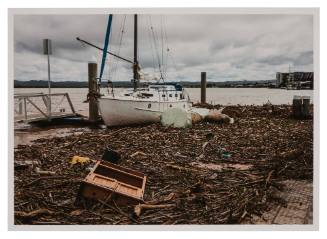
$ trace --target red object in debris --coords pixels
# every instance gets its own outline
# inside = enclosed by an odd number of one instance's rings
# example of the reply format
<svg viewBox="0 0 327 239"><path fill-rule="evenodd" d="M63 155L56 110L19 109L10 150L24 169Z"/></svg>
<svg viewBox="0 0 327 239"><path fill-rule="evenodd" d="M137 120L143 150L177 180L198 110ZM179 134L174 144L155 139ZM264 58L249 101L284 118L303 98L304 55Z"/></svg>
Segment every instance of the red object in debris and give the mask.
<svg viewBox="0 0 327 239"><path fill-rule="evenodd" d="M145 187L146 180L146 176L143 174L134 170L129 169L104 161L98 161L90 173L86 177L83 181L80 188L79 195L85 198L91 199L95 199L107 202L113 199L117 205L135 205L143 202L143 198Z"/></svg>

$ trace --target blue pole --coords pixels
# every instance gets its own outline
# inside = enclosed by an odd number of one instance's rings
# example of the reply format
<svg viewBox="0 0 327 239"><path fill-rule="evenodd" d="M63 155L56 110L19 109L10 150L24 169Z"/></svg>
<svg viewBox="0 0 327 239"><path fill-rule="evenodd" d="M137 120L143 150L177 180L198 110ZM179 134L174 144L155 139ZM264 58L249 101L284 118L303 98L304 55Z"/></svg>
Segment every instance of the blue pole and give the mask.
<svg viewBox="0 0 327 239"><path fill-rule="evenodd" d="M100 74L99 81L101 84L101 81L104 69L106 59L109 43L111 28L113 15L111 13L109 16L107 28L105 39L104 47L103 50L103 54L102 58Z"/></svg>

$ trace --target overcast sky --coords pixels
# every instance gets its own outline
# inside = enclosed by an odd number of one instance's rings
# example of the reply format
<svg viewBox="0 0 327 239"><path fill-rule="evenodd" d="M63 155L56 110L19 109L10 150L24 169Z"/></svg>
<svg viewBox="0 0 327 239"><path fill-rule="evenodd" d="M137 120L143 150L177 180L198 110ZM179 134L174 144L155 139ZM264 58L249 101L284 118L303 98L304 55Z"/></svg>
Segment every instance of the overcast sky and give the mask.
<svg viewBox="0 0 327 239"><path fill-rule="evenodd" d="M242 80L267 80L275 78L276 71L287 71L290 64L295 71L313 71L313 17L309 15L268 15L263 15L143 15L139 15L139 59L143 72L153 76L159 76L158 63L158 56L162 65L162 54L164 58L164 71L167 81L200 81L200 71L206 71L208 80L213 81ZM47 80L47 65L46 56L42 55L42 38L50 38L53 42L53 54L51 58L51 74L53 81L71 80L76 81L87 81L87 63L94 60L100 64L102 54L99 50L86 46L75 40L77 36L102 47L106 30L108 15L15 15L14 20L14 66L15 80ZM133 17L129 15L114 15L110 44L110 51L117 53L126 58L133 59ZM132 77L131 65L108 56L104 78L116 81L129 81ZM121 32L123 28L124 32L120 45Z"/></svg>

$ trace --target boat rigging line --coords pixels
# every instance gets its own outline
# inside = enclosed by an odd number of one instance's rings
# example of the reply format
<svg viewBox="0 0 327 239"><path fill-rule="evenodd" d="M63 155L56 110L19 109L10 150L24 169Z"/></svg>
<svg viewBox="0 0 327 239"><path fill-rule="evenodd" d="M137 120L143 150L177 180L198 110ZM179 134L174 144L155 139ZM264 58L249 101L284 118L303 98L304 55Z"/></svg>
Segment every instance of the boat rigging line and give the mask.
<svg viewBox="0 0 327 239"><path fill-rule="evenodd" d="M152 33L151 28L150 17L149 15L147 19L146 17L147 23L147 27L148 39L150 44L151 50L150 50L152 58L153 66L154 66L153 69L154 78L156 78L156 63L155 65L156 60L154 55L155 53L155 51L152 40Z"/></svg>
<svg viewBox="0 0 327 239"><path fill-rule="evenodd" d="M75 39L77 40L88 45L93 47L99 50L104 51L104 49L93 44L89 42L78 37ZM106 51L108 54L113 56L117 58L130 63L134 65L134 62L133 61L120 56L113 53L109 51Z"/></svg>
<svg viewBox="0 0 327 239"><path fill-rule="evenodd" d="M121 48L124 35L125 31L125 29L126 15L124 15L120 28L119 33L120 31L119 37L119 41L118 46L117 55L120 55ZM108 71L108 79L115 79L117 75L118 64L118 60L117 58L113 58L112 63L112 72ZM111 74L111 78L110 76Z"/></svg>
<svg viewBox="0 0 327 239"><path fill-rule="evenodd" d="M170 56L172 57L172 61L171 61L175 69L176 69L176 64L173 58L171 51L168 45L168 39L166 27L166 21L165 16L161 16L158 29L156 31L152 23L152 19L151 16L148 16L149 34L152 57L154 62L156 57L156 59L160 75L160 80L164 81L167 77L168 67L168 57ZM154 52L156 56L155 58L152 52Z"/></svg>
<svg viewBox="0 0 327 239"><path fill-rule="evenodd" d="M170 49L168 45L168 40L166 28L166 19L162 15L159 22L159 28L156 30L154 29L152 18L150 14L147 18L148 27L149 31L148 30L151 52L153 62L157 61L157 64L160 76L158 80L164 82L167 76L168 68L168 56L172 57L173 66L177 69L176 64L174 60ZM79 42L95 48L103 52L104 55L108 54L115 57L118 60L122 60L129 63L133 65L133 70L134 90L137 85L137 81L139 81L140 75L140 69L137 57L138 53L137 40L137 16L135 13L134 18L135 27L134 25L134 59L132 60L128 59L124 57L120 56L121 47L122 45L125 32L126 15L125 14L120 27L120 31L119 38L118 49L115 53L111 50L105 49L98 46L79 37L76 38ZM112 67L112 71L109 75L108 71L108 80L109 78L113 79L117 75L118 61L115 60L111 61ZM110 36L110 39L108 35L108 42L111 38L112 34ZM155 68L153 73L157 74L156 73ZM102 75L100 72L100 79Z"/></svg>
<svg viewBox="0 0 327 239"><path fill-rule="evenodd" d="M157 58L159 69L160 76L160 80L161 80L165 81L164 80L163 74L162 67L160 59L159 50L159 46L156 44L158 43L157 36L154 30L154 28L152 24L152 20L150 15L149 17L150 23L150 27L152 34L153 41L154 45L155 51Z"/></svg>

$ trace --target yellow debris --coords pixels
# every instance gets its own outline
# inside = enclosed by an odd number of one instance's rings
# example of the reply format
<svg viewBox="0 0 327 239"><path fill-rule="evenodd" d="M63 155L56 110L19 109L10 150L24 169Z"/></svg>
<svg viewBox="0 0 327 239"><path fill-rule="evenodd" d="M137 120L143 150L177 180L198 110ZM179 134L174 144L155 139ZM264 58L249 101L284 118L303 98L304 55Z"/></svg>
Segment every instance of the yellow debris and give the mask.
<svg viewBox="0 0 327 239"><path fill-rule="evenodd" d="M82 166L84 163L88 163L90 160L90 158L86 157L77 156L73 156L72 160L71 161L71 165L76 165L74 164L80 163Z"/></svg>

